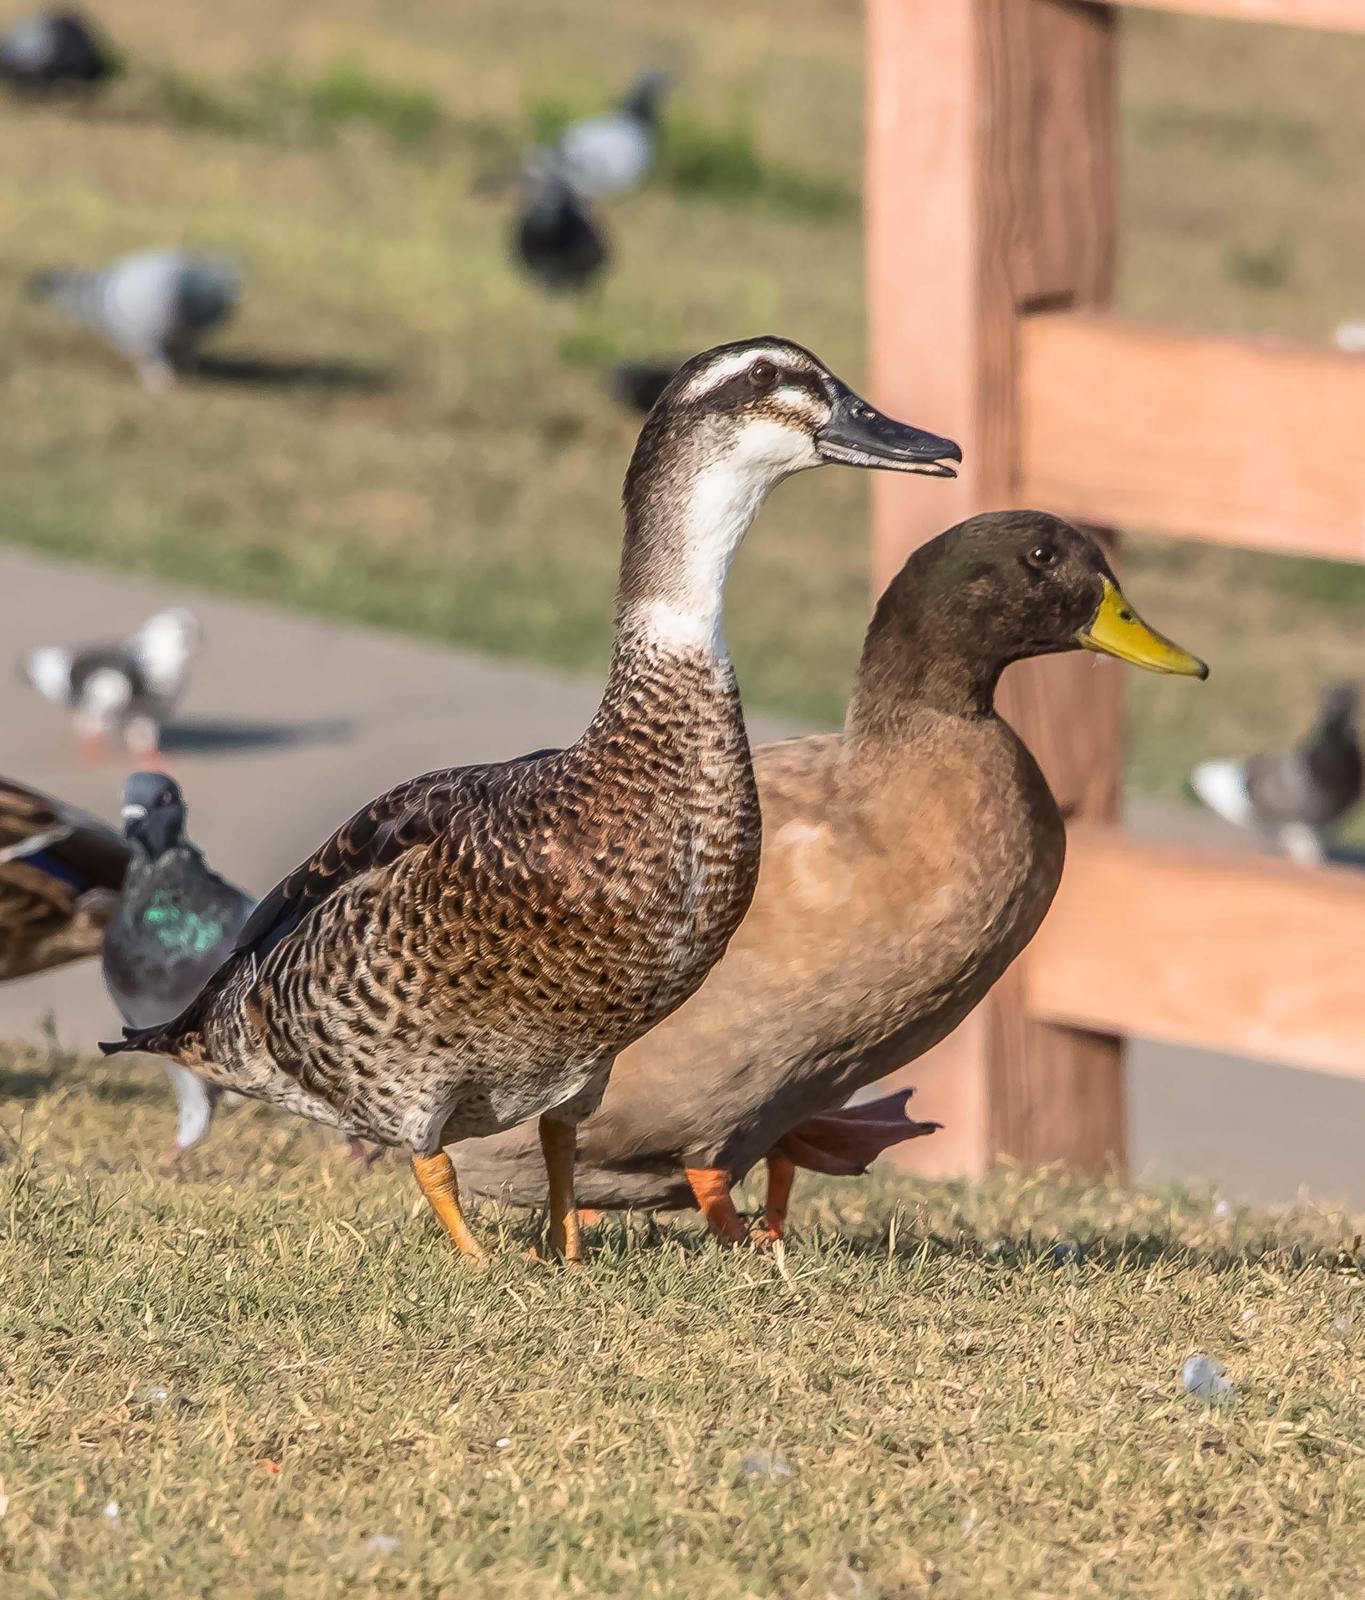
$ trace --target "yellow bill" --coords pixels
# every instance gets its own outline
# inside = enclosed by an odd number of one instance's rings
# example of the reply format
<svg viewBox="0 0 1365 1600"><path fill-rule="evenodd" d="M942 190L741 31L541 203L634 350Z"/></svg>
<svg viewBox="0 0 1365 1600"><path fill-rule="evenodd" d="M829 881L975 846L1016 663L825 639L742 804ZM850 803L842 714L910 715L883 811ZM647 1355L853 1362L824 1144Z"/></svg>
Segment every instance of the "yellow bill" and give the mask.
<svg viewBox="0 0 1365 1600"><path fill-rule="evenodd" d="M1103 581L1103 595L1095 616L1076 634L1077 642L1083 647L1158 673L1207 679L1209 671L1207 664L1152 629L1137 616L1113 581L1107 577Z"/></svg>

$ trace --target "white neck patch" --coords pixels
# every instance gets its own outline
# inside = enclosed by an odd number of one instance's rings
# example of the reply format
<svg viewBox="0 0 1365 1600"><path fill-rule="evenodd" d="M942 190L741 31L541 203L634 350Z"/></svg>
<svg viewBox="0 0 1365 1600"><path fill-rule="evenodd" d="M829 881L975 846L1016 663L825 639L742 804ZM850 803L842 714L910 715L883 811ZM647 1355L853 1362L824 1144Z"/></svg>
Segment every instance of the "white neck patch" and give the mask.
<svg viewBox="0 0 1365 1600"><path fill-rule="evenodd" d="M702 469L691 485L683 517L675 566L667 595L644 605L642 619L649 634L664 645L706 648L720 659L727 654L722 628L724 586L733 556L770 490L787 476L822 462L809 434L801 429L762 418L742 427L729 454Z"/></svg>

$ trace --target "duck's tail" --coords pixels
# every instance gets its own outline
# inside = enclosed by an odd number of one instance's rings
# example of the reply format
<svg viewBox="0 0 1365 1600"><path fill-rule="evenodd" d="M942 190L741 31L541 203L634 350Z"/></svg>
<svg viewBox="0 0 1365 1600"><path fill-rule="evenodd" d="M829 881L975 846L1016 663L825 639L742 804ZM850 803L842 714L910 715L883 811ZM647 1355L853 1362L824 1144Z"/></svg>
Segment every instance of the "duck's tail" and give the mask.
<svg viewBox="0 0 1365 1600"><path fill-rule="evenodd" d="M159 1055L187 1064L194 1060L203 1059L202 1041L197 1030L183 1028L181 1017L168 1022L148 1027L124 1027L121 1041L100 1041L99 1048L104 1057L123 1053L142 1053Z"/></svg>
<svg viewBox="0 0 1365 1600"><path fill-rule="evenodd" d="M943 1126L936 1122L918 1122L909 1117L908 1105L914 1091L907 1089L877 1100L818 1115L795 1127L778 1142L773 1151L784 1155L797 1166L829 1175L854 1176L863 1174L880 1153L906 1140L930 1134Z"/></svg>

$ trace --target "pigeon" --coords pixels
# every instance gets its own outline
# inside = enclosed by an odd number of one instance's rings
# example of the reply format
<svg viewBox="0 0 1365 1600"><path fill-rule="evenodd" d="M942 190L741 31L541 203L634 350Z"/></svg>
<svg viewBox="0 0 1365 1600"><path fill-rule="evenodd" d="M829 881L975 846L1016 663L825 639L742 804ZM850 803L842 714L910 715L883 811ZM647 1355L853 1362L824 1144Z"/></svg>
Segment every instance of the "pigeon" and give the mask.
<svg viewBox="0 0 1365 1600"><path fill-rule="evenodd" d="M529 195L517 220L513 247L523 267L545 292L580 291L603 269L609 258L608 245L586 202L581 198L552 160L528 166Z"/></svg>
<svg viewBox="0 0 1365 1600"><path fill-rule="evenodd" d="M79 647L45 646L30 652L20 663L21 675L43 696L72 710L80 752L88 760L102 760L115 736L130 752L145 758L159 750L161 728L181 699L202 634L198 620L189 610L177 608L158 613L124 641Z"/></svg>
<svg viewBox="0 0 1365 1600"><path fill-rule="evenodd" d="M133 254L92 272L49 268L28 280L31 297L49 300L73 319L92 330L132 362L145 389L157 393L169 388L193 359L203 335L232 315L240 296L241 282L237 266L222 258L192 256L174 249Z"/></svg>
<svg viewBox="0 0 1365 1600"><path fill-rule="evenodd" d="M625 361L617 364L610 373L610 391L614 399L629 409L643 415L650 411L682 363L678 361Z"/></svg>
<svg viewBox="0 0 1365 1600"><path fill-rule="evenodd" d="M88 22L75 10L46 12L17 22L0 41L0 80L17 91L41 93L93 86L111 75L115 65Z"/></svg>
<svg viewBox="0 0 1365 1600"><path fill-rule="evenodd" d="M1339 324L1334 331L1333 340L1338 350L1350 355L1365 355L1365 321L1357 320L1348 320Z"/></svg>
<svg viewBox="0 0 1365 1600"><path fill-rule="evenodd" d="M178 784L162 773L134 772L127 778L123 794L122 817L129 862L122 895L104 934L102 960L105 986L128 1026L148 1026L170 1019L184 1008L230 952L255 903L252 898L211 871L197 847L185 837L186 805ZM166 1159L171 1162L200 1140L209 1127L219 1092L176 1063L165 1063L180 1108L175 1143Z"/></svg>
<svg viewBox="0 0 1365 1600"><path fill-rule="evenodd" d="M660 102L672 76L665 71L651 71L641 76L613 111L576 121L564 129L554 149L560 170L578 195L598 200L637 188L653 165L658 131Z"/></svg>
<svg viewBox="0 0 1365 1600"><path fill-rule="evenodd" d="M116 904L127 866L128 848L116 832L71 806L5 778L0 778L0 981L6 981L100 953L104 927Z"/></svg>
<svg viewBox="0 0 1365 1600"><path fill-rule="evenodd" d="M1254 755L1239 761L1206 761L1195 767L1190 780L1195 793L1209 808L1229 822L1261 832L1294 861L1309 865L1322 863L1335 826L1358 802L1362 793L1362 753L1354 725L1357 697L1355 685L1338 684L1328 687L1322 697L1318 720L1306 740L1291 752Z"/></svg>

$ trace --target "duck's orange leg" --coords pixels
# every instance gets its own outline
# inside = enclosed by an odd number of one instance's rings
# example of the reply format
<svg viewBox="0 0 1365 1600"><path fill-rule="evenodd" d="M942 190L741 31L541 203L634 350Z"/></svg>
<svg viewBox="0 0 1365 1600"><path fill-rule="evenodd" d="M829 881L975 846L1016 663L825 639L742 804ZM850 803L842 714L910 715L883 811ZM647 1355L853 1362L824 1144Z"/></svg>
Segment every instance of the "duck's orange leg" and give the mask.
<svg viewBox="0 0 1365 1600"><path fill-rule="evenodd" d="M745 1242L749 1236L747 1227L735 1208L730 1190L729 1175L720 1169L695 1169L687 1168L686 1176L710 1232L721 1242L733 1245Z"/></svg>
<svg viewBox="0 0 1365 1600"><path fill-rule="evenodd" d="M487 1265L488 1256L469 1228L460 1205L456 1172L449 1156L442 1149L432 1156L412 1156L413 1169L424 1194L448 1235L464 1259L477 1266Z"/></svg>
<svg viewBox="0 0 1365 1600"><path fill-rule="evenodd" d="M574 1186L577 1134L576 1125L541 1116L539 1123L539 1132L548 1177L549 1243L551 1251L569 1264L578 1264L585 1260L579 1216L575 1201Z"/></svg>
<svg viewBox="0 0 1365 1600"><path fill-rule="evenodd" d="M773 1151L767 1157L767 1187L763 1222L755 1231L755 1243L774 1243L783 1238L791 1192L797 1167L789 1157L779 1151Z"/></svg>

